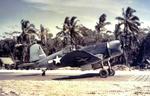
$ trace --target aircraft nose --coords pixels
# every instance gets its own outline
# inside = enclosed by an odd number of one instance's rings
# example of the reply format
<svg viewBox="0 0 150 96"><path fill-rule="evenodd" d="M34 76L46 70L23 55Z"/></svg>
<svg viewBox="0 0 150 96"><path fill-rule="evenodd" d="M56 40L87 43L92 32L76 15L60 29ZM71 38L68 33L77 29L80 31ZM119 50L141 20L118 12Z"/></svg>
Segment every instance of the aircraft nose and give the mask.
<svg viewBox="0 0 150 96"><path fill-rule="evenodd" d="M121 44L119 40L114 40L116 41L112 41L108 43L108 48L111 56L117 56L122 54L123 52L122 47L121 49Z"/></svg>

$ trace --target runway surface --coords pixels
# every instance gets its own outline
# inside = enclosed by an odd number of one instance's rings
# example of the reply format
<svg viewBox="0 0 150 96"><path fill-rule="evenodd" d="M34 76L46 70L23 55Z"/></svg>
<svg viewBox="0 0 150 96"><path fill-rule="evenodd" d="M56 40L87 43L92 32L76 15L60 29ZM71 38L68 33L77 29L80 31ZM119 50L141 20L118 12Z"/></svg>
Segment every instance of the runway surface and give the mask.
<svg viewBox="0 0 150 96"><path fill-rule="evenodd" d="M93 81L91 80L108 81L140 81L149 82L150 80L150 71L140 71L136 70L128 71L116 71L116 72L115 76L110 76L106 78L100 78L98 72L99 72L98 70L94 71L93 70L89 71L72 70L49 70L46 72L46 76L41 76L41 70L0 70L0 80L43 80L41 81L46 80L88 80Z"/></svg>
<svg viewBox="0 0 150 96"><path fill-rule="evenodd" d="M147 70L143 71L134 70L130 71L116 71L116 75L106 78L100 78L98 74L99 70L95 71L90 71L70 70L51 70L47 71L47 75L43 77L40 70L0 70L0 96L150 96L150 71Z"/></svg>

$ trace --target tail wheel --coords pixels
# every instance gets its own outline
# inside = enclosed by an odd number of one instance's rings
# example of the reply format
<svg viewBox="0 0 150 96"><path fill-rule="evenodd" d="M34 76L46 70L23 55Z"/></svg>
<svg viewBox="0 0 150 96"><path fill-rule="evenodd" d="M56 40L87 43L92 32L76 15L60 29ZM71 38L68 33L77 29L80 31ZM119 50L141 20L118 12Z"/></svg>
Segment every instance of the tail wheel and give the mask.
<svg viewBox="0 0 150 96"><path fill-rule="evenodd" d="M108 71L103 69L101 70L100 70L99 74L101 78L106 78L108 75Z"/></svg>
<svg viewBox="0 0 150 96"><path fill-rule="evenodd" d="M46 71L44 70L42 70L42 76L45 76L46 75Z"/></svg>
<svg viewBox="0 0 150 96"><path fill-rule="evenodd" d="M108 72L109 76L114 76L115 74L115 70L111 69L108 69Z"/></svg>

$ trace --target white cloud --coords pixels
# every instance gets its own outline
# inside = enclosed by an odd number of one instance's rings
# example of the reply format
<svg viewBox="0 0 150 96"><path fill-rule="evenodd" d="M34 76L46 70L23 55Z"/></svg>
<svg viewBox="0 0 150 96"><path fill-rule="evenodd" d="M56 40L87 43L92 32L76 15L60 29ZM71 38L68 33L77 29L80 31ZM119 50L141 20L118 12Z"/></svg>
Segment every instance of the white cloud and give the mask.
<svg viewBox="0 0 150 96"><path fill-rule="evenodd" d="M55 11L59 11L59 9L66 9L71 10L70 8L74 9L77 8L79 10L83 8L87 8L87 10L90 9L100 9L109 11L113 13L114 11L114 13L120 10L119 8L122 7L123 4L122 3L130 2L133 0L125 0L121 2L119 1L121 0L113 0L115 1L109 0L22 0L28 3L31 3L36 5L32 5L35 7L43 10L48 10L52 9L50 10L54 9ZM38 5L40 4L47 4L47 7L46 5L42 6Z"/></svg>
<svg viewBox="0 0 150 96"><path fill-rule="evenodd" d="M63 18L66 16L73 16L73 15L77 16L80 21L81 19L81 23L90 28L94 29L94 27L99 17L102 13L106 13L108 17L107 20L113 22L115 21L115 17L118 16L119 16L123 13L121 12L123 7L127 7L129 5L133 3L133 0L112 0L114 1L110 0L22 0L30 4L32 4L32 7L39 9L39 10L51 13L51 12L55 13L56 17ZM110 30L113 30L114 24L113 24L109 26ZM58 21L57 23L64 22L62 21ZM54 29L55 27L56 26L52 26L54 27L50 29Z"/></svg>
<svg viewBox="0 0 150 96"><path fill-rule="evenodd" d="M64 1L60 0L23 0L26 2L31 3L33 7L43 11L52 11L60 14L61 15L74 15L83 16L83 15L87 16L91 16L91 17L95 15L99 15L103 13L107 13L106 14L115 16L116 15L120 15L121 11L120 13L122 6L122 4L116 0L112 2L112 0L62 0ZM46 5L43 5L44 4Z"/></svg>
<svg viewBox="0 0 150 96"><path fill-rule="evenodd" d="M35 3L46 4L50 1L48 0L22 0L28 3Z"/></svg>
<svg viewBox="0 0 150 96"><path fill-rule="evenodd" d="M51 11L64 15L84 15L91 16L99 14L105 13L111 16L120 15L121 15L122 8L127 6L127 5L132 3L133 0L126 0L122 1L118 0L112 0L114 1L110 0L22 0L28 3L31 3L33 7L43 11Z"/></svg>

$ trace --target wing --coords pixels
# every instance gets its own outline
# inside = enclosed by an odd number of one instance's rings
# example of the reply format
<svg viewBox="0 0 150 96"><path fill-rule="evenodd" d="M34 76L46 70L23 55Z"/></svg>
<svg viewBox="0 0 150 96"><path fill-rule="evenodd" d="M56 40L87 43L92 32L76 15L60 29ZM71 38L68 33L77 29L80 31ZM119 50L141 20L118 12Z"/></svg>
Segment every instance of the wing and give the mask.
<svg viewBox="0 0 150 96"><path fill-rule="evenodd" d="M35 67L37 65L34 63L24 63L17 66L20 68L31 67Z"/></svg>
<svg viewBox="0 0 150 96"><path fill-rule="evenodd" d="M61 62L62 66L65 66L63 67L67 66L74 67L78 67L89 64L94 64L100 61L101 60L97 57L89 53L84 51L81 51L77 50L79 51L74 51L69 53L65 55L61 58Z"/></svg>

